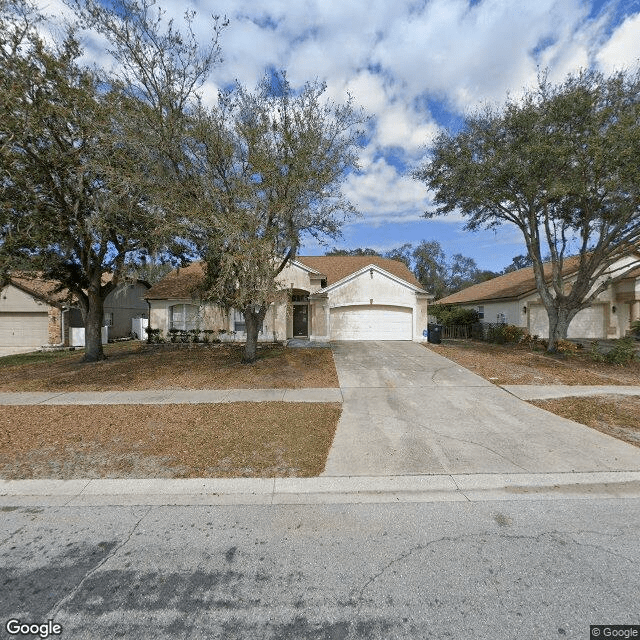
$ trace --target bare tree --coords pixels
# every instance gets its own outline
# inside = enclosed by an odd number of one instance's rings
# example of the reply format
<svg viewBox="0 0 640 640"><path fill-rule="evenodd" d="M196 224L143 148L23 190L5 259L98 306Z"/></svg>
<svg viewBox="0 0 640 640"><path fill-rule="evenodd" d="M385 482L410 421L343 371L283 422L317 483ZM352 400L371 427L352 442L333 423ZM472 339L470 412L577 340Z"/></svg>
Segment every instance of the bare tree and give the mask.
<svg viewBox="0 0 640 640"><path fill-rule="evenodd" d="M189 133L189 180L183 183L182 209L197 213L192 238L206 261L207 278L201 296L225 307L240 310L245 316L247 339L243 362L255 361L258 334L269 306L279 292L278 276L296 255L304 234L320 237L336 237L345 218L356 212L340 190L347 171L357 168L357 149L360 133L356 128L365 119L349 100L340 105L324 100L325 85L317 82L307 83L299 93L293 90L284 74L267 75L254 92L239 85L232 90L220 94L217 108L199 108Z"/></svg>

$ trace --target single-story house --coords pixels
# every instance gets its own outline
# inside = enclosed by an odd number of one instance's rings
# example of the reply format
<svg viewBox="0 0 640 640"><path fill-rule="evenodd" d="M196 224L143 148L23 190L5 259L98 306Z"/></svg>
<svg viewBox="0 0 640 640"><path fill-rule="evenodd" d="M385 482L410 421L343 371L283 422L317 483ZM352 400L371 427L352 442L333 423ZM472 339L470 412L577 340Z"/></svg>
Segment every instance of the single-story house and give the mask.
<svg viewBox="0 0 640 640"><path fill-rule="evenodd" d="M80 346L73 340L83 340L82 331L72 331L83 327L81 312L67 291L56 292L57 282L22 274L11 276L8 282L0 291L0 355L33 351L47 345ZM110 338L127 337L131 332L132 318L148 317L148 306L142 297L150 285L142 280L122 283L106 297L104 311L104 324L110 328L103 333Z"/></svg>
<svg viewBox="0 0 640 640"><path fill-rule="evenodd" d="M529 334L547 338L549 332L548 315L537 292L532 267L527 267L469 287L439 300L438 304L453 304L477 310L484 323L505 323L525 328ZM609 285L594 301L591 306L578 312L569 326L568 337L574 339L614 339L624 337L629 331L631 322L640 319L640 268L634 267L640 259L640 254L634 253L614 263L606 272L616 275L625 273L622 279ZM579 257L565 259L564 271L567 285L569 287L578 265ZM544 273L551 277L551 264L546 264Z"/></svg>
<svg viewBox="0 0 640 640"><path fill-rule="evenodd" d="M373 256L300 256L288 264L278 278L281 291L268 310L259 337L260 341L283 341L290 338L307 338L314 341L345 340L407 340L422 341L427 324L427 304L430 297L403 262ZM172 272L145 293L150 309L150 329L159 329L165 336L171 329L186 330L195 329L220 331L223 336L231 335L240 342L247 338L242 312L233 309L226 311L213 304L200 302L196 293L205 273L203 263L197 262Z"/></svg>

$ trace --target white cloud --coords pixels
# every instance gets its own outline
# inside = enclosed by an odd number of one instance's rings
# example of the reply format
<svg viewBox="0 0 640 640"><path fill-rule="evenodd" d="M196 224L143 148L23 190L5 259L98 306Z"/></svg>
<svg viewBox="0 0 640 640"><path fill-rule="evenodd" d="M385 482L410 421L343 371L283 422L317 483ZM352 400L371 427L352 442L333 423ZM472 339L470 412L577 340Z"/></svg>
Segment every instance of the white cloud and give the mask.
<svg viewBox="0 0 640 640"><path fill-rule="evenodd" d="M609 2L591 16L594 0L482 0L471 4L469 0L301 0L195 0L190 4L159 1L180 26L184 10L192 5L199 12L193 27L203 45L211 37L211 12L228 17L231 25L220 34L224 63L217 68L203 90L206 102L214 101L218 88L237 80L253 88L267 68L286 69L294 87L316 78L328 82L327 97L341 102L349 91L371 116L369 145L363 151L363 172L348 177L345 189L371 222L418 220L428 201L425 188L393 166L391 156L415 166L423 145L433 139L439 128L434 116L424 106L424 96L459 115L485 101L502 103L508 92L516 98L524 88L535 85L538 69L548 68L551 82L559 82L570 72L596 64L606 71L635 65L640 57L640 13L627 15L613 33L607 33L614 19L620 21L620 2ZM38 0L49 13L70 14L62 0ZM98 41L88 48L88 57L96 61L105 60Z"/></svg>
<svg viewBox="0 0 640 640"><path fill-rule="evenodd" d="M364 222L376 226L386 222L405 222L419 220L429 203L428 194L424 185L401 173L383 158L379 158L364 165L361 174L353 174L349 176L344 187L344 193L364 216L360 219L353 222Z"/></svg>
<svg viewBox="0 0 640 640"><path fill-rule="evenodd" d="M636 68L640 62L640 13L629 17L617 28L608 41L600 50L597 55L597 61L600 67L604 72L609 73L626 68Z"/></svg>

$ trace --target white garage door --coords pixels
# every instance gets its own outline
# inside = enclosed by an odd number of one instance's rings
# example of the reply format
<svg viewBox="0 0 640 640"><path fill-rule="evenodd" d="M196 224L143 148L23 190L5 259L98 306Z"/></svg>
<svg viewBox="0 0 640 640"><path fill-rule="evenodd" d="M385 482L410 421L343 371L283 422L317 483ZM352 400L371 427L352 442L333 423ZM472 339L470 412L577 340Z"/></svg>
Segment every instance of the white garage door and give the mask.
<svg viewBox="0 0 640 640"><path fill-rule="evenodd" d="M605 305L598 304L581 311L576 315L569 326L568 337L573 339L584 338L600 339L606 338L606 334L604 325L605 315ZM530 333L541 337L548 338L548 316L545 308L540 305L530 305Z"/></svg>
<svg viewBox="0 0 640 640"><path fill-rule="evenodd" d="M13 348L22 351L29 347L36 349L48 343L48 313L32 313L4 312L0 314L0 346L5 350Z"/></svg>
<svg viewBox="0 0 640 640"><path fill-rule="evenodd" d="M413 314L413 309L388 306L374 305L363 306L343 307L331 309L331 339L336 340L412 340Z"/></svg>

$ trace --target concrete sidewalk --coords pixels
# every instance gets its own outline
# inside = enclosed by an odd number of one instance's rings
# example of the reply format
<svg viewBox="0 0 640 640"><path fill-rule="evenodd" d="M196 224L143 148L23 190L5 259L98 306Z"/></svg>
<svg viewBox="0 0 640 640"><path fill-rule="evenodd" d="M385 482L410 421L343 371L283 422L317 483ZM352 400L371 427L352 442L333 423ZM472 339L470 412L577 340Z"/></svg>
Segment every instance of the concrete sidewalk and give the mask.
<svg viewBox="0 0 640 640"><path fill-rule="evenodd" d="M340 504L430 502L467 502L505 500L509 501L575 499L640 498L640 472L593 472L587 473L512 474L450 474L376 477L195 479L161 480L157 479L131 479L25 480L0 481L0 506L110 506L133 505L239 505Z"/></svg>
<svg viewBox="0 0 640 640"><path fill-rule="evenodd" d="M609 395L640 396L640 386L603 386L582 385L578 386L568 385L502 385L503 389L523 400L552 399L570 397L581 397Z"/></svg>
<svg viewBox="0 0 640 640"><path fill-rule="evenodd" d="M266 402L270 401L289 402L342 402L342 391L337 388L306 388L302 389L238 389L216 390L154 390L119 392L112 391L104 392L10 392L0 393L0 405L68 405L159 404L196 404L246 402Z"/></svg>

